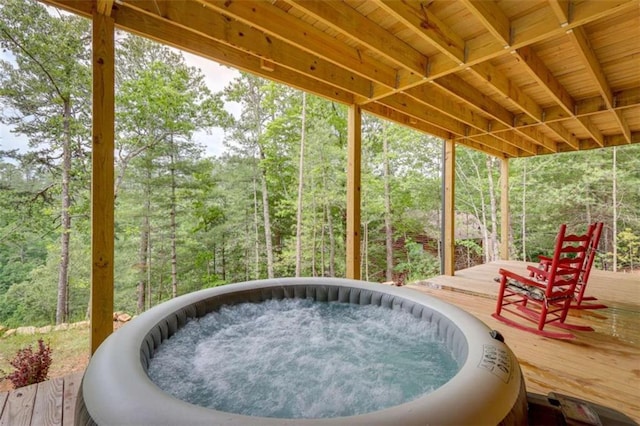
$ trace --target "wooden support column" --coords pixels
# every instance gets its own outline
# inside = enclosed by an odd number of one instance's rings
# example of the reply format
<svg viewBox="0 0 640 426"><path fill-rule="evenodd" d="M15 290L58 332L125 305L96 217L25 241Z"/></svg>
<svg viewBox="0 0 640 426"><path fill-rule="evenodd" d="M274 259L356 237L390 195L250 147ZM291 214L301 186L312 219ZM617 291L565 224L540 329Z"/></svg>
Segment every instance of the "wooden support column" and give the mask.
<svg viewBox="0 0 640 426"><path fill-rule="evenodd" d="M509 260L509 235L510 223L509 218L510 214L509 209L509 162L508 158L503 158L501 161L501 178L500 182L501 190L501 234L500 257L503 260Z"/></svg>
<svg viewBox="0 0 640 426"><path fill-rule="evenodd" d="M109 16L94 12L93 17L93 119L92 152L91 215L91 245L92 257L91 280L91 354L95 352L98 347L113 331L114 279L114 20Z"/></svg>
<svg viewBox="0 0 640 426"><path fill-rule="evenodd" d="M455 272L455 177L455 142L452 140L446 140L445 145L444 174L444 204L443 208L444 212L443 218L444 222L442 226L444 227L443 248L444 268L443 275L453 276Z"/></svg>
<svg viewBox="0 0 640 426"><path fill-rule="evenodd" d="M346 260L346 278L361 279L360 258L360 236L361 214L361 108L357 105L351 105L348 114L348 144L347 187Z"/></svg>

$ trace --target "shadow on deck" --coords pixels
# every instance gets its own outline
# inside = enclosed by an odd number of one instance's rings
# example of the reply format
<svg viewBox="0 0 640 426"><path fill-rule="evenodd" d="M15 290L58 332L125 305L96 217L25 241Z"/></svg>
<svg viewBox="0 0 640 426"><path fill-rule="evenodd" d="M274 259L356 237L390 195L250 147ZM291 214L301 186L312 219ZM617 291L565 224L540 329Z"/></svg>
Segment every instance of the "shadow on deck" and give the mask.
<svg viewBox="0 0 640 426"><path fill-rule="evenodd" d="M498 284L494 280L500 268L524 272L528 263L513 261L498 261L458 271L453 277L441 276L409 285L406 287L431 295L460 307L478 318L492 328L499 330L518 359L524 374L527 390L545 395L553 391L594 402L618 410L640 423L640 275L593 270L586 291L586 295L598 297L598 302L607 305L607 309L591 310L571 310L567 322L582 325L589 325L594 328L594 332L575 332L576 338L571 340L553 340L510 327L491 317L495 309Z"/></svg>

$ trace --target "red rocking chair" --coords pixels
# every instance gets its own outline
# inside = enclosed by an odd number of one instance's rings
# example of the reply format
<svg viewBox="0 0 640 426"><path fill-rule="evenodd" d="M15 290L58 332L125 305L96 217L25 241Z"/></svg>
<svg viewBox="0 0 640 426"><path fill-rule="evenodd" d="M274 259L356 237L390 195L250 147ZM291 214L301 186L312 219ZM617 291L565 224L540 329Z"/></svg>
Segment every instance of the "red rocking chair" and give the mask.
<svg viewBox="0 0 640 426"><path fill-rule="evenodd" d="M566 224L562 224L558 233L553 256L547 265L542 267L527 266L530 276L525 276L500 268L500 288L495 312L492 316L505 324L549 338L568 339L576 337L571 333L544 330L545 325L549 324L569 330L594 331L591 327L576 326L565 323L584 264L588 256L588 250L595 228L594 224L589 227L585 235L566 235ZM503 315L509 313L521 319L534 323L536 327L527 326L521 322Z"/></svg>
<svg viewBox="0 0 640 426"><path fill-rule="evenodd" d="M581 271L576 288L574 300L571 305L571 309L604 309L608 307L603 304L581 303L584 301L594 301L598 299L591 296L585 296L585 292L588 281L600 239L603 227L603 222L597 222L589 226L594 227L594 228L590 242L587 249L587 254L584 259L584 263L581 267ZM549 267L551 263L551 258L539 255L540 267L544 269Z"/></svg>

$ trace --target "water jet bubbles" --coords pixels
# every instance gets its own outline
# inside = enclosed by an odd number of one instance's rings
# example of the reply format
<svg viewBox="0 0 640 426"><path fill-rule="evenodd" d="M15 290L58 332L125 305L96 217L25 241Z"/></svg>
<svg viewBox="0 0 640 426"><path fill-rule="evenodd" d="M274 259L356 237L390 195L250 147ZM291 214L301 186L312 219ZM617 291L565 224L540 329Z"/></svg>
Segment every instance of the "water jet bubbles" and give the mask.
<svg viewBox="0 0 640 426"><path fill-rule="evenodd" d="M362 414L410 401L442 385L457 373L458 366L449 351L435 339L431 324L402 311L370 305L363 306L334 302L316 302L306 299L268 300L258 304L247 303L223 308L187 325L159 347L150 364L149 375L161 388L178 398L216 410L255 416L287 418L322 418Z"/></svg>

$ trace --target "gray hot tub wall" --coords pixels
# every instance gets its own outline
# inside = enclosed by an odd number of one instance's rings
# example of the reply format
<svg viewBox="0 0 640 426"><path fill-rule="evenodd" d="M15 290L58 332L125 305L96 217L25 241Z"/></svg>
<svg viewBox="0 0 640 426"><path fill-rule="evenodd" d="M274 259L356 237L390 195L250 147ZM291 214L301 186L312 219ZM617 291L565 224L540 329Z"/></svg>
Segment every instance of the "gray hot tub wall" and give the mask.
<svg viewBox="0 0 640 426"><path fill-rule="evenodd" d="M458 376L467 369L476 367L472 374L478 374L477 361L468 362L470 348L474 348L473 359L479 356L474 335L480 333L481 340L486 341L490 329L466 312L438 300L411 290L345 279L317 278L285 278L247 282L209 289L185 295L159 305L135 319L106 340L94 355L83 380L76 408L76 425L108 424L157 425L159 419L166 424L201 424L322 425L425 424L425 419L434 424L461 424L461 411L479 409L478 404L485 404L487 409L473 415L474 424L526 424L526 394L520 370L511 351L501 342L489 339L490 343L507 352L514 362L507 393L491 398L494 386L485 387L476 380L463 384ZM435 325L437 332L462 369L444 388L454 386L459 394L465 388L458 401L451 401L440 388L426 396L410 402L376 412L345 418L319 419L276 419L253 417L221 412L193 405L176 399L160 390L145 374L155 349L191 319L201 317L223 306L249 302L258 303L268 299L307 298L323 302L335 301L363 305L372 304L391 309L400 309ZM462 322L466 331L470 327L476 331L465 335L457 324ZM142 400L136 402L126 398L131 393ZM102 358L115 365L106 370ZM131 362L135 353L139 353L139 363ZM122 389L129 389L125 396L120 396Z"/></svg>

